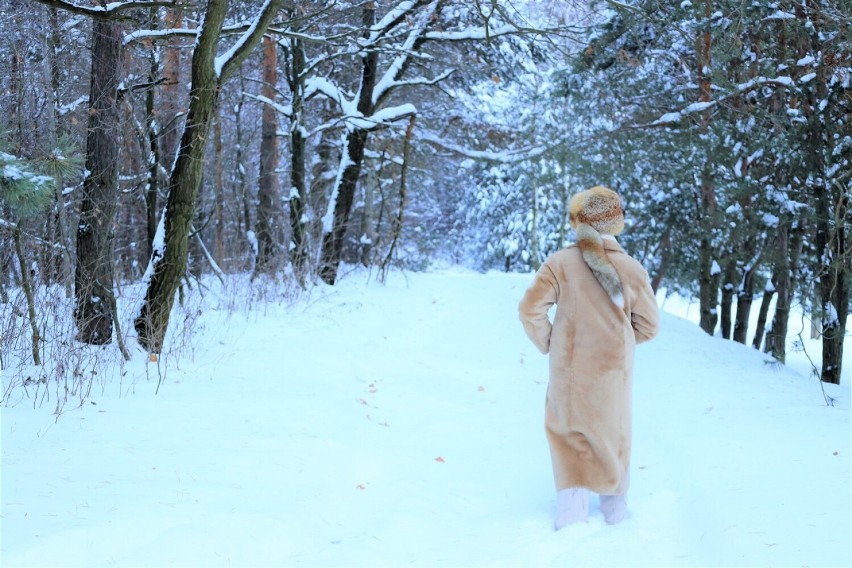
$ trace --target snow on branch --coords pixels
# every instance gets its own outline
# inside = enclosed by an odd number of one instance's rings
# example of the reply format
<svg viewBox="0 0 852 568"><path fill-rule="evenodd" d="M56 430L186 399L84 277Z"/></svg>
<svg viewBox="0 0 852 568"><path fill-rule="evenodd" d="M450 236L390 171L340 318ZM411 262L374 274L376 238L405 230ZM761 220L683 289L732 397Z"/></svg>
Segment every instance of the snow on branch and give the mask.
<svg viewBox="0 0 852 568"><path fill-rule="evenodd" d="M431 31L423 35L426 40L446 41L455 41L484 40L494 37L513 34L526 33L516 25L507 24L494 29L491 29L487 27L473 28L465 30L455 31Z"/></svg>
<svg viewBox="0 0 852 568"><path fill-rule="evenodd" d="M242 93L246 97L268 105L277 112L288 118L291 118L293 113L292 109L292 105L283 105L272 100L262 95L256 95L246 92Z"/></svg>
<svg viewBox="0 0 852 568"><path fill-rule="evenodd" d="M424 77L419 77L398 81L391 82L391 86L396 87L400 86L421 85L434 85L443 81L453 74L456 70L455 69L446 70L432 79Z"/></svg>
<svg viewBox="0 0 852 568"><path fill-rule="evenodd" d="M354 114L356 112L356 105L354 101L347 98L339 87L324 77L310 77L305 81L304 98L306 100L320 94L338 103L345 114Z"/></svg>
<svg viewBox="0 0 852 568"><path fill-rule="evenodd" d="M768 85L787 88L793 87L796 83L789 77L782 76L774 78L757 77L739 85L732 91L720 98L705 102L698 102L690 104L682 110L663 114L660 118L650 123L643 125L639 125L636 127L649 127L668 126L677 124L690 115L706 111L729 99L752 90L757 87Z"/></svg>
<svg viewBox="0 0 852 568"><path fill-rule="evenodd" d="M125 35L123 41L124 45L128 45L132 43L141 41L166 39L174 37L187 37L196 38L200 30L197 28L170 28L172 29L158 30L147 29L141 30L136 30Z"/></svg>
<svg viewBox="0 0 852 568"><path fill-rule="evenodd" d="M221 80L225 80L232 75L243 61L259 42L265 32L279 11L283 0L265 0L257 16L248 28L232 46L224 53L216 57L214 64L215 73Z"/></svg>
<svg viewBox="0 0 852 568"><path fill-rule="evenodd" d="M387 13L374 25L370 29L370 33L369 37L366 41L366 45L370 45L374 44L407 17L409 13L417 8L422 1L412 0L408 0L399 4Z"/></svg>
<svg viewBox="0 0 852 568"><path fill-rule="evenodd" d="M509 164L517 163L541 156L551 148L561 143L561 139L556 141L552 144L498 152L476 150L465 148L449 142L445 138L428 131L421 131L418 135L419 138L443 149L472 159Z"/></svg>
<svg viewBox="0 0 852 568"><path fill-rule="evenodd" d="M110 3L105 6L84 6L64 0L35 0L38 2L50 7L67 11L73 13L101 19L117 19L122 12L133 9L146 9L156 7L174 7L176 4L175 0L161 1L163 0L131 0L124 2L114 2Z"/></svg>
<svg viewBox="0 0 852 568"><path fill-rule="evenodd" d="M403 104L393 107L385 108L375 112L370 117L365 117L358 114L342 117L349 127L354 129L371 131L391 124L417 114L417 108L412 104Z"/></svg>
<svg viewBox="0 0 852 568"><path fill-rule="evenodd" d="M421 14L417 22L408 34L404 43L401 48L402 53L396 57L382 76L375 86L372 93L372 100L373 104L378 103L389 90L393 88L407 66L412 53L416 48L426 30L427 27L435 15L438 7L438 2L433 2L428 9Z"/></svg>

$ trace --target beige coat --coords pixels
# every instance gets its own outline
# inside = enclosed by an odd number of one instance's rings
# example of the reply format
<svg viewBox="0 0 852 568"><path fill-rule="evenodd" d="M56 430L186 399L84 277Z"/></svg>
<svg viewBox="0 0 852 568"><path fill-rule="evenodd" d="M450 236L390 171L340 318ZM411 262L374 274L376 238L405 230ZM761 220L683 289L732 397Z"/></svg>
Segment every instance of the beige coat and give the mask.
<svg viewBox="0 0 852 568"><path fill-rule="evenodd" d="M635 345L654 337L658 331L659 313L647 273L639 263L627 255L614 239L604 239L604 247L608 257L615 266L623 286L624 309L615 306L584 261L579 248L573 245L551 255L541 267L519 305L520 318L528 336L543 354L549 353L550 375L546 401L545 422L557 490L573 487L585 487L599 494L622 494L628 489L631 446L632 369ZM557 305L553 323L549 322L548 311L553 304Z"/></svg>

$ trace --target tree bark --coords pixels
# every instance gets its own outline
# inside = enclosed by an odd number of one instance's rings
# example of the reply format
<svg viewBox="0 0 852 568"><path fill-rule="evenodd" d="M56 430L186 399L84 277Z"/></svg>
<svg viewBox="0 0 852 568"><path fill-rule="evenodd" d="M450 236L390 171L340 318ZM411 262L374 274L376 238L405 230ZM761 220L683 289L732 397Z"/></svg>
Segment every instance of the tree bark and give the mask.
<svg viewBox="0 0 852 568"><path fill-rule="evenodd" d="M38 325L35 304L33 286L29 276L29 270L24 255L21 243L21 230L16 226L13 230L13 237L16 254L18 258L21 272L21 285L24 292L27 304L28 314L31 330L31 349L34 365L41 365L40 348L41 337Z"/></svg>
<svg viewBox="0 0 852 568"><path fill-rule="evenodd" d="M713 335L718 319L717 304L720 274L720 268L715 261L712 238L716 224L717 204L709 157L705 157L705 161L702 167L699 194L699 225L701 232L699 244L699 285L700 327L708 334ZM696 59L699 94L699 100L704 103L711 102L711 79L709 73L711 62L711 35L709 27L712 10L711 0L704 0L705 26L698 35L696 43ZM701 121L701 130L706 131L710 121L710 111L704 111Z"/></svg>
<svg viewBox="0 0 852 568"><path fill-rule="evenodd" d="M146 115L146 129L148 137L148 149L150 154L147 161L148 168L147 181L144 192L146 215L146 247L147 259L153 254L153 244L157 227L159 208L159 175L162 159L158 137L158 127L155 91L152 87L145 92ZM159 64L157 56L153 53L149 55L150 60L149 69L149 81L154 82L159 75ZM156 10L152 9L150 21L157 22Z"/></svg>
<svg viewBox="0 0 852 568"><path fill-rule="evenodd" d="M779 225L777 261L773 276L773 285L777 294L775 311L771 327L767 333L763 352L770 353L777 360L784 364L786 358L786 340L789 318L789 313L793 298L794 282L798 267L803 244L804 230L800 225L793 225L792 220L788 220Z"/></svg>
<svg viewBox="0 0 852 568"><path fill-rule="evenodd" d="M86 162L87 175L84 180L79 224L77 234L77 261L75 277L75 290L76 304L75 317L79 340L91 344L105 344L111 342L114 316L112 308L113 282L112 241L118 186L118 139L120 115L117 100L121 71L121 57L123 37L119 24L113 21L97 19L92 24L92 55L90 101L87 135Z"/></svg>
<svg viewBox="0 0 852 568"><path fill-rule="evenodd" d="M282 211L280 200L280 186L278 173L279 157L278 122L277 113L271 105L264 104L262 111L260 162L256 232L258 247L254 274L272 274L280 267L282 235L281 225ZM277 68L277 44L271 37L263 37L263 57L262 72L263 78L262 95L270 100L276 100Z"/></svg>
<svg viewBox="0 0 852 568"><path fill-rule="evenodd" d="M406 132L403 147L403 160L400 175L399 207L396 215L392 222L391 229L391 241L386 255L381 265L381 281L385 281L402 228L404 211L407 198L407 175L410 157L410 146L416 117L411 115Z"/></svg>
<svg viewBox="0 0 852 568"><path fill-rule="evenodd" d="M669 266L671 258L671 252L672 246L670 234L670 230L667 229L661 240L659 249L660 253L660 263L652 278L651 283L652 290L656 294Z"/></svg>
<svg viewBox="0 0 852 568"><path fill-rule="evenodd" d="M177 146L180 136L178 115L181 108L181 58L182 48L177 40L173 38L168 40L162 54L163 84L160 95L160 104L156 114L159 125L160 166L166 171L171 172L176 156ZM170 8L165 11L164 25L166 29L177 29L183 26L183 10Z"/></svg>
<svg viewBox="0 0 852 568"><path fill-rule="evenodd" d="M221 109L217 107L213 126L214 130L214 183L215 205L215 228L214 257L216 264L220 267L224 267L225 241L225 217L224 213L225 207L224 182L224 163L222 133L222 122Z"/></svg>
<svg viewBox="0 0 852 568"><path fill-rule="evenodd" d="M754 297L755 277L756 272L759 265L759 259L754 259L751 266L745 272L742 284L737 296L737 305L736 318L733 336L734 341L745 344L747 339L750 312Z"/></svg>
<svg viewBox="0 0 852 568"><path fill-rule="evenodd" d="M289 252L294 273L303 285L305 276L307 255L307 230L306 205L308 200L306 184L306 167L305 160L306 144L303 121L305 52L302 40L292 39L289 43L289 58L288 81L292 97L292 113L290 123L290 144L291 148L290 165L290 182L291 186L289 198L290 240Z"/></svg>
<svg viewBox="0 0 852 568"><path fill-rule="evenodd" d="M770 304L775 294L774 287L770 284L765 289L762 298L757 321L755 333L752 344L753 348L759 350L762 344L764 336L766 323Z"/></svg>
<svg viewBox="0 0 852 568"><path fill-rule="evenodd" d="M737 264L736 259L732 251L728 251L728 258L725 263L724 276L721 289L720 316L720 327L721 337L725 339L731 339L732 325L732 306L735 288L734 279L735 281L737 270Z"/></svg>

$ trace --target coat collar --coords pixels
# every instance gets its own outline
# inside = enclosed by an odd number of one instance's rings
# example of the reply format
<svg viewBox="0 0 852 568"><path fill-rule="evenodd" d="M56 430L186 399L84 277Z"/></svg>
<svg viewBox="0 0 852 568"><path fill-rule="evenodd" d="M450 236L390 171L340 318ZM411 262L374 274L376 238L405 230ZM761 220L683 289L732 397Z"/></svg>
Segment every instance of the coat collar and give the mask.
<svg viewBox="0 0 852 568"><path fill-rule="evenodd" d="M605 237L602 240L605 250L612 250L620 252L624 252L622 248L614 237L609 238Z"/></svg>

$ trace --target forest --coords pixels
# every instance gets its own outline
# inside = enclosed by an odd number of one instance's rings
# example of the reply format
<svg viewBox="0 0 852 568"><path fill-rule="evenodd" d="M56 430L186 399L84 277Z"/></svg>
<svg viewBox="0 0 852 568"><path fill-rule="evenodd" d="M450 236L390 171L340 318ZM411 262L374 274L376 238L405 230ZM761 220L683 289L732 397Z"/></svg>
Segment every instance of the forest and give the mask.
<svg viewBox="0 0 852 568"><path fill-rule="evenodd" d="M792 310L800 307L823 346L813 365L823 382L839 383L852 282L850 179L852 151L852 4L847 0L390 0L386 1L190 0L0 0L0 352L3 369L28 381L77 381L105 348L127 357L140 348L153 361L169 349L167 334L186 296L212 280L235 283L233 305L249 305L252 293L294 297L317 286L332 286L362 265L381 280L391 270L420 271L443 265L528 273L572 239L566 211L571 193L602 184L620 192L628 223L619 241L649 272L654 288L698 300L703 331L765 351L783 364Z"/></svg>

